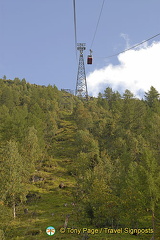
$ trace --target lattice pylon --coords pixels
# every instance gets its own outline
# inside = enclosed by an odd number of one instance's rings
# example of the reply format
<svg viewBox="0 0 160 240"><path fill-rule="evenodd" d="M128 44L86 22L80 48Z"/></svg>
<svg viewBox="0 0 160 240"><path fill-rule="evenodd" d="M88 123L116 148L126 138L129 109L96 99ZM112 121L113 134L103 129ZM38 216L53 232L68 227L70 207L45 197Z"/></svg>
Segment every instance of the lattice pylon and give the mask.
<svg viewBox="0 0 160 240"><path fill-rule="evenodd" d="M75 95L79 97L86 98L87 100L88 96L87 85L86 79L85 68L83 55L83 51L86 49L85 44L86 43L78 43L77 46L77 50L81 51L80 52L79 62L78 69L77 79L76 88L76 93Z"/></svg>

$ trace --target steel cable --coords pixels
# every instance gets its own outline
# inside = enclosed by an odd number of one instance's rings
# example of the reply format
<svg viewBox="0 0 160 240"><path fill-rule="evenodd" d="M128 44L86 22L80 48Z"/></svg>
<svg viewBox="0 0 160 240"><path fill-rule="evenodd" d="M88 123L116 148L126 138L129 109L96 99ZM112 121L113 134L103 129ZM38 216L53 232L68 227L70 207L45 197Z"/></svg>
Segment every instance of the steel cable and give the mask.
<svg viewBox="0 0 160 240"><path fill-rule="evenodd" d="M73 4L74 16L74 29L75 43L75 49L77 62L78 62L77 53L77 32L76 19L76 5L75 0L73 0Z"/></svg>
<svg viewBox="0 0 160 240"><path fill-rule="evenodd" d="M112 55L105 57L98 57L101 58L107 59L110 58L117 56L122 53L126 52L132 49L137 47L137 46L141 45L146 42L160 35L160 33L159 33L155 35L137 44L125 50L120 52L113 55Z"/></svg>
<svg viewBox="0 0 160 240"><path fill-rule="evenodd" d="M98 28L101 17L104 5L105 1L106 0L103 0L102 5L99 16L96 27L93 37L93 38L90 49L92 49L92 48L95 38Z"/></svg>

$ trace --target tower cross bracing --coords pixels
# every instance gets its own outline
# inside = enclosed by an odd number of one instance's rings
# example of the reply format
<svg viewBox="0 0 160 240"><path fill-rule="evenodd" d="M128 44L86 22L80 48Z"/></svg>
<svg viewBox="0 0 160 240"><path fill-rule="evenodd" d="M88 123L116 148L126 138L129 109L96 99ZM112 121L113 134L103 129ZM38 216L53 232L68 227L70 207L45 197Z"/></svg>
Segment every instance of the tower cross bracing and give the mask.
<svg viewBox="0 0 160 240"><path fill-rule="evenodd" d="M77 50L81 51L80 52L79 60L78 71L77 77L76 90L76 96L80 97L85 98L87 99L88 97L87 84L86 79L85 68L84 61L83 52L86 48L86 47L85 43L78 43L77 46Z"/></svg>

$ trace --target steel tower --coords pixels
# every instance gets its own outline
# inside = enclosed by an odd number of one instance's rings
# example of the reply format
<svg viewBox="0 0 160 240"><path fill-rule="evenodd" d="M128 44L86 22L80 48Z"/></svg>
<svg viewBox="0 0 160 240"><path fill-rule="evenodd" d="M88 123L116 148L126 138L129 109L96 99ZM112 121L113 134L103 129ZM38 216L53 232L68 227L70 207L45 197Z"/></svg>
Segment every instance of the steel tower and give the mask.
<svg viewBox="0 0 160 240"><path fill-rule="evenodd" d="M84 43L78 43L77 46L77 50L81 51L80 52L79 62L77 78L76 88L76 92L75 94L76 96L88 99L87 83L86 80L85 67L84 63L83 52L86 48L86 44Z"/></svg>

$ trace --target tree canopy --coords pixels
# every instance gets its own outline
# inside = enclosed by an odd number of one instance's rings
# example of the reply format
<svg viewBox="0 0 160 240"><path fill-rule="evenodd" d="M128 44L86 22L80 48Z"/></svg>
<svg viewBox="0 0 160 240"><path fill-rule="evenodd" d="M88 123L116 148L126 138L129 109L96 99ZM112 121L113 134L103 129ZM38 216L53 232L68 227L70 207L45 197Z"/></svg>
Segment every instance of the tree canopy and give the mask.
<svg viewBox="0 0 160 240"><path fill-rule="evenodd" d="M122 94L108 87L96 98L92 98L87 101L78 98L64 91L59 91L56 86L41 86L27 83L25 79L16 78L12 81L3 77L0 81L1 86L0 93L0 169L1 173L0 182L0 211L7 209L12 212L12 218L23 217L22 212L18 214L21 204L27 205L26 199L31 189L39 189L52 197L53 191L59 196L58 190L51 185L55 182L64 178L68 181L72 177L72 182L63 195L62 199L66 197L68 191L74 201L74 213L77 217L77 224L88 224L93 227L109 227L116 228L120 227L139 228L144 226L153 228L157 237L160 231L156 221L160 215L160 163L159 159L160 147L160 104L158 91L152 86L145 96L144 100L137 99L128 89ZM0 234L5 237L4 231L6 222ZM48 177L47 179L38 176L42 174ZM34 183L35 178L42 182ZM4 214L0 216L5 223ZM52 184L49 182L53 179Z"/></svg>

